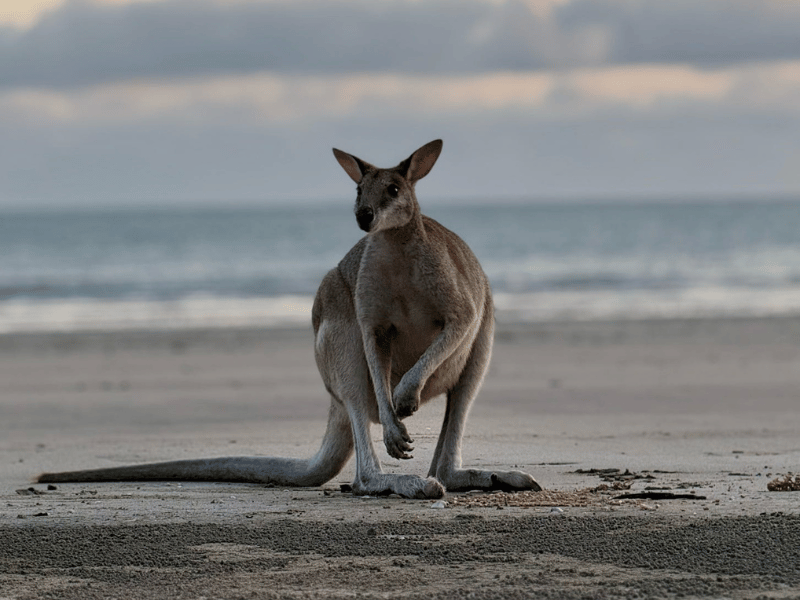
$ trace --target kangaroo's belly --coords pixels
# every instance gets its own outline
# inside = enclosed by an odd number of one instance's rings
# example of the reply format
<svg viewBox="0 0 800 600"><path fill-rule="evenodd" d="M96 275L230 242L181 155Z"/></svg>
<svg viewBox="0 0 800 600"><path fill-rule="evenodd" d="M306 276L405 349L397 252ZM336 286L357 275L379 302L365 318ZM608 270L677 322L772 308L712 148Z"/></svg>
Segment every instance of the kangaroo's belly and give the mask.
<svg viewBox="0 0 800 600"><path fill-rule="evenodd" d="M397 374L401 376L414 365L442 332L444 325L444 321L430 305L422 300L423 295L411 293L407 290L396 290L393 297L386 315L386 321L390 324L392 353L391 357L393 374Z"/></svg>
<svg viewBox="0 0 800 600"><path fill-rule="evenodd" d="M425 330L398 331L392 342L391 360L393 375L402 376L415 365L441 332L441 328L437 328L435 331Z"/></svg>
<svg viewBox="0 0 800 600"><path fill-rule="evenodd" d="M400 380L420 359L424 353L441 333L442 327L438 326L422 330L398 332L392 344L392 387L396 386ZM469 349L467 344L459 348L444 360L441 364L425 383L420 397L423 402L448 391L456 384L467 360Z"/></svg>

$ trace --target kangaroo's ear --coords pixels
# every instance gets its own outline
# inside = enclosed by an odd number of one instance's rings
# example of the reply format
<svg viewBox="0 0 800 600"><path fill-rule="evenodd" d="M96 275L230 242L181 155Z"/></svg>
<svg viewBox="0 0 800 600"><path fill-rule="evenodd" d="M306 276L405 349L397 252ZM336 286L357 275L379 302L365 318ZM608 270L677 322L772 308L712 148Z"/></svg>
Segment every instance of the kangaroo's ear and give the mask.
<svg viewBox="0 0 800 600"><path fill-rule="evenodd" d="M368 170L374 169L374 167L368 163L354 156L333 147L333 152L337 160L345 171L356 183L360 183L363 176Z"/></svg>
<svg viewBox="0 0 800 600"><path fill-rule="evenodd" d="M413 183L427 175L434 165L439 156L443 146L443 142L440 138L423 146L417 150L407 159L398 165L398 169L409 182Z"/></svg>

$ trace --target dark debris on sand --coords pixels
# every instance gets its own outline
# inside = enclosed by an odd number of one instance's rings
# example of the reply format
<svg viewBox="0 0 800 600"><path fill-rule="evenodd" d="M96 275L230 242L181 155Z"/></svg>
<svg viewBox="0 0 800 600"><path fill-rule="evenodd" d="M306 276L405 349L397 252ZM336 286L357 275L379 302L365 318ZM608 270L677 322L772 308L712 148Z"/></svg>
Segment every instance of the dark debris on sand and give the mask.
<svg viewBox="0 0 800 600"><path fill-rule="evenodd" d="M800 491L800 475L792 477L792 472L784 476L774 479L767 484L768 491Z"/></svg>

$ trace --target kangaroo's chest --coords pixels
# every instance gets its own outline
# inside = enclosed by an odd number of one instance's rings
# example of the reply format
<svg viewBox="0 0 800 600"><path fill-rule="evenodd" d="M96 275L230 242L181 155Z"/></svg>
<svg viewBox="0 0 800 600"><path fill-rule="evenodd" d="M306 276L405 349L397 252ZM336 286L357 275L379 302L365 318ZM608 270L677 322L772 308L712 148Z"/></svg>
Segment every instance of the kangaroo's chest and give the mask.
<svg viewBox="0 0 800 600"><path fill-rule="evenodd" d="M388 286L386 296L387 303L384 318L397 330L398 334L405 334L411 336L420 336L425 338L432 334L438 333L442 326L441 319L435 306L427 295L425 290L414 286L407 286L401 281Z"/></svg>
<svg viewBox="0 0 800 600"><path fill-rule="evenodd" d="M394 353L406 354L411 358L419 355L427 348L443 327L442 313L439 307L435 289L431 289L429 274L433 267L420 260L412 260L401 253L384 251L365 256L360 269L356 293L356 304L360 322L364 326L391 332Z"/></svg>
<svg viewBox="0 0 800 600"><path fill-rule="evenodd" d="M360 308L360 312L377 323L390 324L399 330L422 330L433 327L440 319L435 301L430 290L426 288L424 278L415 265L409 265L396 262L387 261L380 264L369 265L362 270L357 291Z"/></svg>

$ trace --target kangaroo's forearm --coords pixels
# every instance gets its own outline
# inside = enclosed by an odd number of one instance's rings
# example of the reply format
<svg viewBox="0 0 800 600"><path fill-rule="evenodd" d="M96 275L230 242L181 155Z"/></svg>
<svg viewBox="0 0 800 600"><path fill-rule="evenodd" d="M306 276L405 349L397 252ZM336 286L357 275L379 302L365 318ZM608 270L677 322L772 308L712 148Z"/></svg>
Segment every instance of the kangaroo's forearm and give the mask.
<svg viewBox="0 0 800 600"><path fill-rule="evenodd" d="M390 391L391 355L387 348L378 343L378 337L371 329L367 329L362 332L365 353L378 407L380 420L383 425L396 418Z"/></svg>
<svg viewBox="0 0 800 600"><path fill-rule="evenodd" d="M480 325L483 313L481 309L468 318L452 319L446 322L444 328L404 377L408 377L412 380L417 381L420 389L430 377L442 364L448 358L467 340L473 340Z"/></svg>

